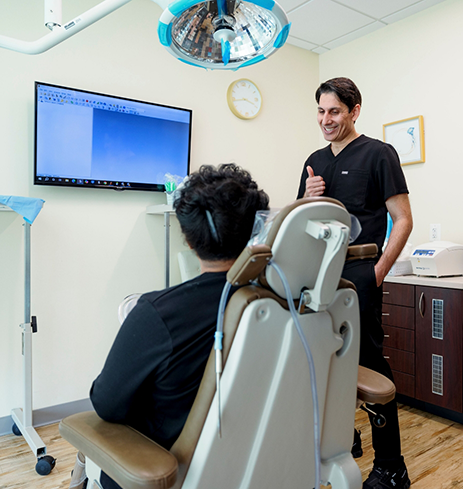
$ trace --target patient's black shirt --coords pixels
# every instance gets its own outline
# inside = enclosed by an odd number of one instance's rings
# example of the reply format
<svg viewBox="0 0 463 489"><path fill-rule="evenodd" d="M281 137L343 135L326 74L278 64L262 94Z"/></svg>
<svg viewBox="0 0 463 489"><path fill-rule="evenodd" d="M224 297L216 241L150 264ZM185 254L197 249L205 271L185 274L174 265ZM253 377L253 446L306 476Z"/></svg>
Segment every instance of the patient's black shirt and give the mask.
<svg viewBox="0 0 463 489"><path fill-rule="evenodd" d="M203 274L185 283L160 291L144 294L121 326L102 371L92 385L90 397L94 407L99 416L107 421L128 424L167 449L171 447L181 432L193 403L214 341L218 308L222 291L226 281L226 272ZM101 477L105 487L118 487L109 483Z"/></svg>

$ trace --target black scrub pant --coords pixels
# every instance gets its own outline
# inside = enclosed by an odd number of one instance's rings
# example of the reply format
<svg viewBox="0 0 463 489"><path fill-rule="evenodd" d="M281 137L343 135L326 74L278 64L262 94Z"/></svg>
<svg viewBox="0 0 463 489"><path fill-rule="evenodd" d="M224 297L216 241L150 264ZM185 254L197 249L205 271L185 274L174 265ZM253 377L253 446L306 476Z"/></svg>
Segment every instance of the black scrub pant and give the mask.
<svg viewBox="0 0 463 489"><path fill-rule="evenodd" d="M382 286L376 287L376 279L374 271L375 261L371 260L354 260L346 263L343 272L342 277L354 283L356 287L359 300L361 337L360 346L360 365L371 369L384 375L393 381L393 374L387 361L383 356L383 344L384 334L381 323L382 315ZM386 417L386 425L381 428L375 427L370 414L370 422L372 430L372 441L375 454L374 464L384 468L394 467L402 463L399 425L398 420L397 404L395 399L385 405L375 404L372 410Z"/></svg>

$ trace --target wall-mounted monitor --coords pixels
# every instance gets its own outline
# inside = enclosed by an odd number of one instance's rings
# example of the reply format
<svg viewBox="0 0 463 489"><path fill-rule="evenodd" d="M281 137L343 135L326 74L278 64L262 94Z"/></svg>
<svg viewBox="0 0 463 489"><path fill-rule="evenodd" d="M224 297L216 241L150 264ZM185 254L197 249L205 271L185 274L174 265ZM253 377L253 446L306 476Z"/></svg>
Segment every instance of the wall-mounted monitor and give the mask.
<svg viewBox="0 0 463 489"><path fill-rule="evenodd" d="M165 175L170 174L184 177L189 174L191 139L192 110L168 106L43 83L35 81L35 151L34 184L41 185L138 190L164 191Z"/></svg>

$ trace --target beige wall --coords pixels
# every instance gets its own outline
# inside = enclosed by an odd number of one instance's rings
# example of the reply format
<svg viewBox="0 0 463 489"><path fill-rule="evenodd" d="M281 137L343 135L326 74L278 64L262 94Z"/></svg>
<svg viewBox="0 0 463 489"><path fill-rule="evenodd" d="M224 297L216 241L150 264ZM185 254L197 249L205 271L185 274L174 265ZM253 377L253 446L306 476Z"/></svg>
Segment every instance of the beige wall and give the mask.
<svg viewBox="0 0 463 489"><path fill-rule="evenodd" d="M99 372L118 328L117 307L125 295L163 287L163 217L145 215L145 206L166 202L163 194L142 192L118 193L106 190L38 187L32 185L34 118L33 84L35 80L176 106L192 108L193 114L192 170L205 163L235 162L250 170L258 182L270 194L273 207L280 207L294 198L302 165L307 155L318 147L318 129L311 115L315 110L313 95L319 80L317 55L289 45L265 62L236 72L209 72L183 64L171 57L158 42L156 31L160 8L149 0L136 0L43 55L31 56L0 49L0 194L39 197L47 202L32 228L32 313L38 317L39 333L33 336L34 409L86 398L92 381ZM22 405L22 364L19 323L23 322L23 249L22 219L15 214L2 212L0 217L0 418L9 415L11 409ZM0 33L32 41L48 32L42 25L42 1L9 0L0 6ZM262 113L254 121L242 121L233 116L226 104L227 86L240 77L250 78L260 87L264 100ZM99 2L87 0L76 2L65 0L63 21L67 21ZM184 246L174 221L172 231L174 253ZM180 280L174 261L173 282Z"/></svg>
<svg viewBox="0 0 463 489"><path fill-rule="evenodd" d="M463 62L459 53L463 46L463 2L459 0L449 0L443 3L320 56L320 76L322 81L335 76L349 76L358 84L363 96L362 113L357 123L359 132L382 140L382 124L420 115L424 116L426 163L403 166L408 183L415 224L410 240L415 246L428 241L430 223L441 223L442 239L463 243L463 228L461 216L463 205L461 185L463 178L462 155L458 145L462 135L462 111L461 85L463 77Z"/></svg>
<svg viewBox="0 0 463 489"><path fill-rule="evenodd" d="M273 206L278 207L293 199L304 159L312 151L325 144L316 126L313 94L320 81L335 76L350 76L359 86L365 99L357 130L382 140L382 124L422 114L425 122L426 163L403 167L409 185L415 225L411 240L415 245L429 240L429 223L442 223L442 238L463 243L461 185L463 171L457 144L461 134L459 85L463 71L459 53L463 44L463 1L451 0L319 56L288 45L266 62L235 72L207 72L176 61L159 44L155 31L160 8L149 0L136 0L47 53L33 57L0 49L0 194L42 197L47 203L32 228L33 265L32 310L39 320L39 334L34 336L34 408L40 408L85 398L118 329L117 305L126 294L163 287L163 217L145 215L145 206L164 202L164 196L156 193L117 193L103 190L39 188L32 185L33 147L33 81L37 80L193 109L192 169L204 163L235 162L250 170L261 186L269 192ZM10 213L0 213L0 273L2 289L0 296L0 417L7 416L12 408L21 406L22 385L19 323L23 321L22 232L21 219ZM9 0L8 11L0 15L0 33L31 40L43 35L41 2ZM261 89L264 101L262 114L253 121L241 121L233 116L225 104L228 84L240 77L251 78ZM64 2L66 21L98 1L72 2ZM174 253L184 246L175 221L172 230ZM179 275L174 262L173 279L179 281Z"/></svg>

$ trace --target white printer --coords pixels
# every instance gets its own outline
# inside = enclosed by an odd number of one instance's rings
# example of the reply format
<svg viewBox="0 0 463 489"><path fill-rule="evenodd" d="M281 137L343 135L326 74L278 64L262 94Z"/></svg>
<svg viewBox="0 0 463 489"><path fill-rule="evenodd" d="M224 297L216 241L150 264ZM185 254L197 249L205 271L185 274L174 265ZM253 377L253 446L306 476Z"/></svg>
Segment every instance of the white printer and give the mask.
<svg viewBox="0 0 463 489"><path fill-rule="evenodd" d="M421 244L414 249L410 258L414 275L432 276L437 277L463 275L463 245L458 244L446 241L434 241L429 243Z"/></svg>

